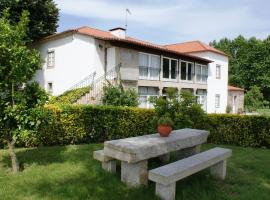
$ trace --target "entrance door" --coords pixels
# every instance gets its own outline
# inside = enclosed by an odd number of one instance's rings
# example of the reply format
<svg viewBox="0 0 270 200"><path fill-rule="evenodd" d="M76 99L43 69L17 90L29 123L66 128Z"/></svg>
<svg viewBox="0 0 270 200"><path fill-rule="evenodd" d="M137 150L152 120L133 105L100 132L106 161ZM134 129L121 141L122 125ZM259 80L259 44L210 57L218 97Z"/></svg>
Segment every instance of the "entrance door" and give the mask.
<svg viewBox="0 0 270 200"><path fill-rule="evenodd" d="M232 107L233 113L236 113L237 111L236 106L237 108L237 97L235 94L233 97L233 103L232 101L233 106Z"/></svg>

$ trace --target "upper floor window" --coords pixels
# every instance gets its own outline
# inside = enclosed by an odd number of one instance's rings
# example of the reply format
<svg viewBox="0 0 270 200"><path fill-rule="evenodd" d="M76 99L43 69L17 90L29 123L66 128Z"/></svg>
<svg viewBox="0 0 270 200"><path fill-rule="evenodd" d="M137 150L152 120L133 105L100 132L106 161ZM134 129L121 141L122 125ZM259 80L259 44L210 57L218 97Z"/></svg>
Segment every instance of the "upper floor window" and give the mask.
<svg viewBox="0 0 270 200"><path fill-rule="evenodd" d="M196 82L199 83L205 83L207 82L208 74L208 70L206 65L204 65L196 64L196 68L195 72L196 76Z"/></svg>
<svg viewBox="0 0 270 200"><path fill-rule="evenodd" d="M215 106L216 108L220 108L220 94L216 94L215 97Z"/></svg>
<svg viewBox="0 0 270 200"><path fill-rule="evenodd" d="M164 56L162 65L163 67L162 66L163 74L163 78L166 79L176 80L178 76L177 77L178 71L178 61L174 59L169 58L165 58Z"/></svg>
<svg viewBox="0 0 270 200"><path fill-rule="evenodd" d="M140 79L146 79L155 80L159 80L160 64L160 56L149 54L143 53L139 53L139 73Z"/></svg>
<svg viewBox="0 0 270 200"><path fill-rule="evenodd" d="M221 79L221 66L220 65L216 65L216 79Z"/></svg>
<svg viewBox="0 0 270 200"><path fill-rule="evenodd" d="M180 64L181 70L181 80L192 81L194 72L194 64L190 62L181 61L181 66Z"/></svg>
<svg viewBox="0 0 270 200"><path fill-rule="evenodd" d="M55 51L54 50L50 50L48 51L47 60L47 67L49 68L53 68L55 65Z"/></svg>

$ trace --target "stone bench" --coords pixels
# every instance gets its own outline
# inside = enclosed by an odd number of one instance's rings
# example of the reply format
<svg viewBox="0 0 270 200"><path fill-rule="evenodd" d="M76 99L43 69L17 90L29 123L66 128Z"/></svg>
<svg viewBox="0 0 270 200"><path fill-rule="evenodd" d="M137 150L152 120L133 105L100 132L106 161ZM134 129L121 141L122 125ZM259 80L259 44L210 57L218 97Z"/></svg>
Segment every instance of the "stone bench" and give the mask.
<svg viewBox="0 0 270 200"><path fill-rule="evenodd" d="M107 156L104 154L104 150L97 150L99 151L94 151L93 154L93 158L101 162L102 162L102 168L107 171L113 173L117 172L116 171L116 160L112 158Z"/></svg>
<svg viewBox="0 0 270 200"><path fill-rule="evenodd" d="M174 200L175 198L176 182L188 176L198 172L211 166L211 174L217 178L224 179L226 175L226 159L230 157L232 153L230 149L218 148L214 148L212 149L175 162L155 169L149 171L148 178L156 183L156 194L164 200Z"/></svg>

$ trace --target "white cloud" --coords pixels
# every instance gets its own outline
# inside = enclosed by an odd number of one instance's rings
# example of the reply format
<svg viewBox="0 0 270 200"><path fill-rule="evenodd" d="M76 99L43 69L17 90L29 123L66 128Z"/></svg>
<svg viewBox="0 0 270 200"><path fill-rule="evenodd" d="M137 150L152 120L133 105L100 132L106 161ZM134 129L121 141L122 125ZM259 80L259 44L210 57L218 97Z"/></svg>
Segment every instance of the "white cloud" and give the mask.
<svg viewBox="0 0 270 200"><path fill-rule="evenodd" d="M125 9L129 8L133 14L128 17L130 26L137 26L132 28L133 31L144 32L146 28L161 32L165 36L161 40L166 42L175 39L179 40L200 39L206 42L223 37L234 37L240 34L247 36L253 36L264 37L269 33L270 29L269 19L270 15L267 11L268 0L229 0L225 1L209 0L178 0L156 1L152 0L142 1L131 1L93 0L55 0L60 8L62 13L82 17L98 20L117 21L124 25ZM172 34L170 39L166 39L168 33Z"/></svg>

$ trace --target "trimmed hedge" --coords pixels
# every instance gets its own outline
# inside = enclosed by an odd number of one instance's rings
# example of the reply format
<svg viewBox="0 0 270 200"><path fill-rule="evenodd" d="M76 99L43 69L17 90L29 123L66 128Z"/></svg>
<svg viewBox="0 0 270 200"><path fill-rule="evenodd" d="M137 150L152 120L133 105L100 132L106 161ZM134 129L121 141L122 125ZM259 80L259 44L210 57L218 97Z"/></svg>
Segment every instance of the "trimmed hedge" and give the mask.
<svg viewBox="0 0 270 200"><path fill-rule="evenodd" d="M255 116L257 115L249 116L243 115L221 114L209 114L207 121L201 128L206 129L210 131L210 135L207 141L218 144L227 144L243 146L248 147L263 147L270 148L270 118L266 116Z"/></svg>
<svg viewBox="0 0 270 200"><path fill-rule="evenodd" d="M155 115L153 110L125 107L97 106L88 106L74 105L62 106L50 105L45 107L44 115L51 120L49 124L45 124L41 126L39 131L34 136L18 141L18 146L24 146L59 145L101 142L108 140L135 136L154 133L156 129L152 121ZM210 114L206 119L202 120L200 124L197 123L195 128L205 129L210 131L208 142L219 144L229 144L253 147L265 147L270 148L270 118L263 116L250 116L221 114Z"/></svg>

